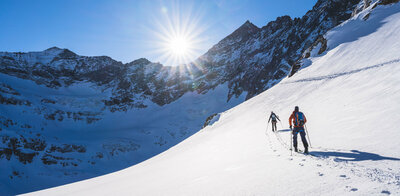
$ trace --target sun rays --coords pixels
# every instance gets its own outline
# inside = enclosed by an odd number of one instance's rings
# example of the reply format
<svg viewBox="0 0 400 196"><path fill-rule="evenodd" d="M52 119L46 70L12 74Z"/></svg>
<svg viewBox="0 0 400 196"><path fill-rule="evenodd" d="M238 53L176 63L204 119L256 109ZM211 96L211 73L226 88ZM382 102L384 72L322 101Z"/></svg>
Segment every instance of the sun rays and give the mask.
<svg viewBox="0 0 400 196"><path fill-rule="evenodd" d="M202 46L206 39L203 34L207 26L201 23L202 15L200 9L194 10L192 6L187 6L183 7L179 3L175 3L169 7L161 6L159 10L162 17L156 18L150 32L154 35L154 40L151 44L154 51L158 56L161 63L165 65L176 66L189 63L193 61L201 55Z"/></svg>

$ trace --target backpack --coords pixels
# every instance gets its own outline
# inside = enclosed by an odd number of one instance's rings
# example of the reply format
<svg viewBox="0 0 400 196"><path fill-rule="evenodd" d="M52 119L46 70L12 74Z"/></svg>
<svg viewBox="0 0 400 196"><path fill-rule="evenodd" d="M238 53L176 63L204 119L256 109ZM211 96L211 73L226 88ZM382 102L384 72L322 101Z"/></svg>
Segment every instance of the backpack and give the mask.
<svg viewBox="0 0 400 196"><path fill-rule="evenodd" d="M273 112L273 114L271 114L271 117L272 121L276 121L276 116Z"/></svg>
<svg viewBox="0 0 400 196"><path fill-rule="evenodd" d="M304 124L304 114L301 112L295 112L294 115L294 125L297 126L303 126Z"/></svg>

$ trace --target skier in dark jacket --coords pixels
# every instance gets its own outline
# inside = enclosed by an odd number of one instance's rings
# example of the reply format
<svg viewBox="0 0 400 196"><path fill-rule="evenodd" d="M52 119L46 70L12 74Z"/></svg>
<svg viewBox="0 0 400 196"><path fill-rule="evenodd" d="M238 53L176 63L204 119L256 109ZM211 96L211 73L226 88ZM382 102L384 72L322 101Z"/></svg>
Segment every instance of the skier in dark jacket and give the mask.
<svg viewBox="0 0 400 196"><path fill-rule="evenodd" d="M279 117L272 111L271 110L271 114L269 118L268 123L272 120L272 130L274 133L277 129L277 127L276 124L278 119L280 121Z"/></svg>
<svg viewBox="0 0 400 196"><path fill-rule="evenodd" d="M295 109L291 115L289 119L290 128L292 131L293 137L293 143L295 152L298 152L297 143L297 134L300 133L301 139L304 146L304 153L308 153L308 143L306 139L306 134L304 129L304 125L307 121L305 115L301 112L299 111L299 107L295 105ZM293 121L294 127L292 130L292 121Z"/></svg>

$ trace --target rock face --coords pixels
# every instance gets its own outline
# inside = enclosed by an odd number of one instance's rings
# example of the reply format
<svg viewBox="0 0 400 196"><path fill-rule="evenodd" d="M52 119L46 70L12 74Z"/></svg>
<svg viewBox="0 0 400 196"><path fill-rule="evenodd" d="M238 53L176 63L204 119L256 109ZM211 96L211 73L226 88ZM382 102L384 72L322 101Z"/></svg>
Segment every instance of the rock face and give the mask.
<svg viewBox="0 0 400 196"><path fill-rule="evenodd" d="M282 16L260 28L248 21L190 64L170 68L143 58L125 64L105 56L90 57L78 55L69 50L55 47L39 52L18 53L0 52L0 142L0 163L10 172L4 176L15 181L7 182L8 187L21 186L22 179L34 176L53 176L54 178L47 177L49 182L62 176L68 176L67 180L30 187L26 183L27 189L10 189L3 194L14 194L57 185L99 175L119 169L144 160L167 149L215 120L219 113L239 103L232 103L243 97L248 99L264 91L279 82L284 77L293 75L302 65L302 60L309 57L311 52L318 48L318 54L322 54L326 49L326 40L323 36L328 30L346 20L358 11L367 7L372 1L346 0L319 0L314 7L301 18ZM223 100L209 110L205 109L208 105L197 100L217 99ZM189 100L200 108L195 110L184 104ZM169 116L157 116L163 108ZM156 119L163 123L157 127L152 125ZM154 121L147 121L144 115L153 116ZM21 164L24 170L17 170L15 164ZM90 174L80 174L92 168ZM172 116L183 115L182 120ZM222 97L217 93L225 89ZM393 1L381 1L386 4Z"/></svg>

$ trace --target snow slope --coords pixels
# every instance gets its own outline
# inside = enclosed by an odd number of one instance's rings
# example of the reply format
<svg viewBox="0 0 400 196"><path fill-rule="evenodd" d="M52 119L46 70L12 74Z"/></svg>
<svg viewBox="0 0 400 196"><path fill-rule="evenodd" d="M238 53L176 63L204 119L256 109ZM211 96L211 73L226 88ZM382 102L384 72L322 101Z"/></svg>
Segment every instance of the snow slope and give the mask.
<svg viewBox="0 0 400 196"><path fill-rule="evenodd" d="M400 152L398 147L400 118L400 4L380 5L372 10L373 5L343 24L329 31L325 36L328 41L328 50L322 54L310 58L311 65L301 70L291 78L287 78L265 92L221 114L219 120L172 148L152 158L132 167L110 174L75 183L33 193L33 195L194 195L345 195L353 193L358 195L375 194L400 194ZM295 105L299 105L308 120L307 126L312 145L311 151L314 156L306 156L299 154L290 155L288 148L290 144L287 119ZM282 118L282 129L276 134L267 129L267 117L272 109ZM367 13L369 17L365 20Z"/></svg>

